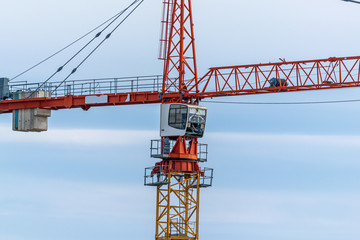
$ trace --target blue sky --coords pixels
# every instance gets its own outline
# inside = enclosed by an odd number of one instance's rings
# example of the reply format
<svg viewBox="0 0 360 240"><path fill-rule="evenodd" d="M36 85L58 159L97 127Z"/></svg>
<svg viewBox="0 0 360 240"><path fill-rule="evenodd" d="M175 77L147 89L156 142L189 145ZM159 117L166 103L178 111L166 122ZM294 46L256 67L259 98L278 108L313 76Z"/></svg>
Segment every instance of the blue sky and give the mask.
<svg viewBox="0 0 360 240"><path fill-rule="evenodd" d="M207 132L202 142L209 144L209 161L206 166L215 168L214 187L201 191L200 239L293 240L358 240L360 235L360 186L358 151L360 144L360 103L317 105L239 105L204 103L209 109ZM19 133L11 131L11 115L0 115L0 191L0 239L13 240L150 239L154 239L155 189L143 187L143 169L156 163L149 156L150 139L158 138L160 106L156 105L95 108L85 112L81 110L65 110L54 112L49 121L49 131L45 133ZM233 0L213 1L193 0L197 50L200 76L210 67L216 66L277 61L279 57L294 60L325 58L332 56L351 56L359 54L358 32L360 6L336 0L298 1L273 0L245 1ZM129 1L71 1L19 0L1 2L3 18L6 23L0 26L2 34L0 49L1 54L0 75L11 77L62 47L123 8ZM157 60L161 2L147 0L141 7L111 39L73 78L113 77L162 74L162 63ZM359 99L360 90L355 88L297 93L287 93L226 98L220 100L233 101L268 101L275 102ZM32 82L41 82L66 59L71 50L20 79Z"/></svg>

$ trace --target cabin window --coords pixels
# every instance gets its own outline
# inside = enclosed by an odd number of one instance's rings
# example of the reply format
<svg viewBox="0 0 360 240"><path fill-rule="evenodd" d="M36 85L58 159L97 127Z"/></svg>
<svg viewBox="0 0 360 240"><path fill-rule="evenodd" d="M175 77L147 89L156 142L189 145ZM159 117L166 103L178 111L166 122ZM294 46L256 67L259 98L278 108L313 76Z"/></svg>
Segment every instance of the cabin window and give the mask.
<svg viewBox="0 0 360 240"><path fill-rule="evenodd" d="M191 136L198 137L202 137L204 133L206 121L206 110L204 109L194 108L190 108L189 113L189 120L187 124L186 135Z"/></svg>
<svg viewBox="0 0 360 240"><path fill-rule="evenodd" d="M174 104L170 106L169 114L169 118L168 122L169 126L173 127L174 128L184 130L186 127L188 112L188 107L184 105L183 105Z"/></svg>

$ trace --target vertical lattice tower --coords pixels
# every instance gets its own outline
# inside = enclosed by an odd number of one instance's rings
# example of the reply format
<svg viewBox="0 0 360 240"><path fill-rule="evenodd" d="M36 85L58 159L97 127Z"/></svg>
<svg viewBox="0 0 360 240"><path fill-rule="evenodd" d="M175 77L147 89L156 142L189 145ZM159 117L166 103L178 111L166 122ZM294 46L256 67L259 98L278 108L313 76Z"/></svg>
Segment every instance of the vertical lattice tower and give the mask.
<svg viewBox="0 0 360 240"><path fill-rule="evenodd" d="M178 137L177 139L171 140L167 143L163 140L152 140L151 156L155 158L161 158L161 162L156 163L155 167L145 169L145 185L157 187L156 210L156 229L155 240L195 240L199 239L199 200L200 188L209 187L212 185L213 169L207 168L201 169L198 163L206 161L207 155L207 145L203 144L198 144L197 139L186 139L186 137Z"/></svg>

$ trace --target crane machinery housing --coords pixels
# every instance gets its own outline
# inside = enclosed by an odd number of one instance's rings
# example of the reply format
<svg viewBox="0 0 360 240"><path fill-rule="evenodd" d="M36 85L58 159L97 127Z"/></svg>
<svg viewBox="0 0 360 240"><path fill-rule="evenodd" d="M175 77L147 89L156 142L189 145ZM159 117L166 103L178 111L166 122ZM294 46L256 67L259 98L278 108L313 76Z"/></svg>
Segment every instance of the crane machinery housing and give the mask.
<svg viewBox="0 0 360 240"><path fill-rule="evenodd" d="M156 76L116 79L101 79L89 81L64 81L59 83L49 82L34 84L11 84L7 78L0 78L0 114L13 113L13 131L46 131L48 118L53 110L80 108L84 110L94 107L161 103L160 140L151 140L151 157L159 159L155 166L145 169L144 182L145 186L153 186L157 188L156 203L156 219L155 240L199 240L199 204L200 188L212 187L213 169L200 167L200 163L207 161L208 148L206 144L199 143L199 139L204 136L208 109L199 105L202 99L219 97L329 89L360 86L360 56L346 57L333 57L324 59L301 61L283 61L275 63L241 65L237 66L213 67L202 77L198 76L196 59L194 25L191 0L163 0L163 10L159 58L164 61L164 71L162 77Z"/></svg>

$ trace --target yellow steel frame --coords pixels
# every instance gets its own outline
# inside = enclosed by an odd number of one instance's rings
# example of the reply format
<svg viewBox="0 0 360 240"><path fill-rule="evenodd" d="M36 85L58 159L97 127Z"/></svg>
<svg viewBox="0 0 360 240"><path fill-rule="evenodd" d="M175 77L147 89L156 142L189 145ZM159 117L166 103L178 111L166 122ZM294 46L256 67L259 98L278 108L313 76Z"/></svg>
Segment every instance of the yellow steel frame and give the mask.
<svg viewBox="0 0 360 240"><path fill-rule="evenodd" d="M200 173L169 172L166 181L168 184L161 185L157 187L157 200L156 223L156 233L155 240L199 240L199 195Z"/></svg>

